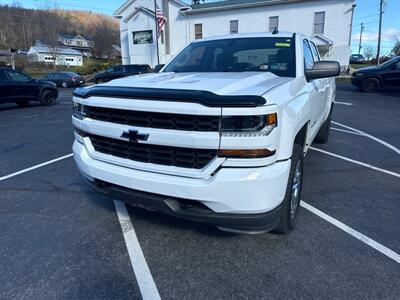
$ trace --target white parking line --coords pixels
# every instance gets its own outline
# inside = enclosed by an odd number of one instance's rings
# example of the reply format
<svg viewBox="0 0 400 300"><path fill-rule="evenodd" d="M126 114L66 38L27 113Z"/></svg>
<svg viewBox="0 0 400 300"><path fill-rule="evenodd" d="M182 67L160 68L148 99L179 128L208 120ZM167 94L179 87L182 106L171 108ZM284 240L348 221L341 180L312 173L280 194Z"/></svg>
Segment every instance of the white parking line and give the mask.
<svg viewBox="0 0 400 300"><path fill-rule="evenodd" d="M154 300L161 299L155 283L148 266L133 226L128 212L124 203L123 203L114 199L114 203L128 252L133 270L142 296L143 300Z"/></svg>
<svg viewBox="0 0 400 300"><path fill-rule="evenodd" d="M345 102L334 101L335 104L339 104L349 106L353 106L354 104L353 103Z"/></svg>
<svg viewBox="0 0 400 300"><path fill-rule="evenodd" d="M392 150L398 154L400 155L400 149L394 146L389 143L382 140L374 136L362 131L352 127L342 124L338 122L332 121L333 124L337 125L361 134L375 141Z"/></svg>
<svg viewBox="0 0 400 300"><path fill-rule="evenodd" d="M26 169L21 170L11 174L1 177L0 176L0 181L2 181L13 177L30 171L59 161L70 157L74 154L71 153L66 155L65 155L49 161L33 166Z"/></svg>
<svg viewBox="0 0 400 300"><path fill-rule="evenodd" d="M395 172L384 169L371 165L343 156L317 148L313 147L309 147L310 149L329 155L346 161L363 166L370 169L391 175L400 178L400 174Z"/></svg>
<svg viewBox="0 0 400 300"><path fill-rule="evenodd" d="M388 257L394 260L395 262L400 263L400 254L399 254L368 237L345 224L337 220L305 202L301 200L301 206L328 222L344 231L352 236L357 239L373 248Z"/></svg>
<svg viewBox="0 0 400 300"><path fill-rule="evenodd" d="M361 136L365 136L364 134L355 132L353 131L343 129L331 127L332 130L343 132L347 133Z"/></svg>

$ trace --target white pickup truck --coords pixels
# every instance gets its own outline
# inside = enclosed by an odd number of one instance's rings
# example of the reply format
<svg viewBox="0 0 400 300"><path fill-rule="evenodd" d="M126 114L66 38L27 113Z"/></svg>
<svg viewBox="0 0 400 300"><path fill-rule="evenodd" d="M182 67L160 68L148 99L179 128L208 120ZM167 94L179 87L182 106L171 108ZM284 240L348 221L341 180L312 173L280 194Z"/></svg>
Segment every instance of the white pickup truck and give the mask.
<svg viewBox="0 0 400 300"><path fill-rule="evenodd" d="M271 231L286 233L294 228L299 209L303 180L303 159L312 141L325 143L328 139L335 91L334 77L339 74L339 63L330 61L321 61L315 44L302 34L294 33L241 34L197 40L191 43L157 74L146 74L118 79L105 84L77 89L74 93L72 119L75 131L74 156L78 168L89 184L97 190L132 205L192 220L208 223L226 231L252 233Z"/></svg>

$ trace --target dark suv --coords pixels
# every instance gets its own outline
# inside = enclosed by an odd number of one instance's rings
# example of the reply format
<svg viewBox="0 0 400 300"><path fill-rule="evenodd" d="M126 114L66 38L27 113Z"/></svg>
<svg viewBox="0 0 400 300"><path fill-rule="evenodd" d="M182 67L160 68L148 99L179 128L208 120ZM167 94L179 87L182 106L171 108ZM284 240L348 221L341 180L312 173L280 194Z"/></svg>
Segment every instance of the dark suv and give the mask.
<svg viewBox="0 0 400 300"><path fill-rule="evenodd" d="M114 66L109 68L104 72L100 73L95 76L94 80L96 84L109 81L115 79L127 76L134 75L151 72L151 69L149 65L144 64L142 65L124 65Z"/></svg>
<svg viewBox="0 0 400 300"><path fill-rule="evenodd" d="M58 91L55 84L50 82L33 79L28 75L10 68L5 68L0 68L0 103L16 103L20 106L27 106L30 101L39 101L43 105L54 105L58 96Z"/></svg>
<svg viewBox="0 0 400 300"><path fill-rule="evenodd" d="M352 84L357 87L361 90L368 92L374 92L380 88L385 87L400 87L400 56L398 56L393 58L378 66L368 67L359 69L353 72L351 80Z"/></svg>

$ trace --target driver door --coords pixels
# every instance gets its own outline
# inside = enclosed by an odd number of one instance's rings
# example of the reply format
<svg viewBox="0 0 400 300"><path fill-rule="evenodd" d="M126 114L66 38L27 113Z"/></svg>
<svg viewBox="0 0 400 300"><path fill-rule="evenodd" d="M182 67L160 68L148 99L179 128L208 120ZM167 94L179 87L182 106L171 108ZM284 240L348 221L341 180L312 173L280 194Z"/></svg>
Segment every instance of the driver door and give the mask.
<svg viewBox="0 0 400 300"><path fill-rule="evenodd" d="M397 62L391 65L382 75L385 87L386 86L400 86L400 61L397 61Z"/></svg>
<svg viewBox="0 0 400 300"><path fill-rule="evenodd" d="M316 79L310 80L307 84L308 87L311 106L311 129L314 134L317 132L324 118L328 100L327 93L327 78L322 78L320 79ZM308 40L304 39L303 44L304 70L312 69L314 65L315 59Z"/></svg>
<svg viewBox="0 0 400 300"><path fill-rule="evenodd" d="M36 90L33 84L33 80L27 75L15 70L11 69L7 69L5 72L9 79L9 86L10 90L11 98L17 101L20 100L31 100L36 97Z"/></svg>

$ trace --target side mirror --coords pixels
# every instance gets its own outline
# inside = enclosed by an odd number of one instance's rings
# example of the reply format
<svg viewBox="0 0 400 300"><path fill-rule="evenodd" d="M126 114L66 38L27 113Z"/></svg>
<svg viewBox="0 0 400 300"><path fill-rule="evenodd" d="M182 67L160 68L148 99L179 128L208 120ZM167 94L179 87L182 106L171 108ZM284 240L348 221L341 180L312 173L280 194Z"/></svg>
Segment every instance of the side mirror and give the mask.
<svg viewBox="0 0 400 300"><path fill-rule="evenodd" d="M309 80L321 78L334 77L339 75L340 73L340 66L338 62L334 61L317 61L316 63L315 61L313 68L309 70L305 70L305 75L307 80Z"/></svg>
<svg viewBox="0 0 400 300"><path fill-rule="evenodd" d="M155 66L153 71L155 72L153 73L158 73L165 65L166 64L159 64Z"/></svg>

